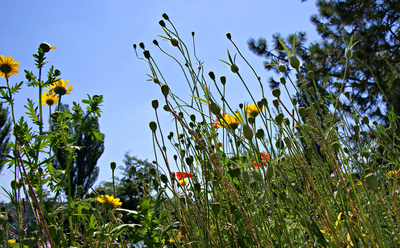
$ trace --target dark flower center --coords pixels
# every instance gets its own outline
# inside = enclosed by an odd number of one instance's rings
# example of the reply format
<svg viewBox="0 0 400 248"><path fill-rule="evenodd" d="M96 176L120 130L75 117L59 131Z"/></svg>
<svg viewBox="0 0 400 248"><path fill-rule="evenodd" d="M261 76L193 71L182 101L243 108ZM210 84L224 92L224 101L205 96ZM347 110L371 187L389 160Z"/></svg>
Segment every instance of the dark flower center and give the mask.
<svg viewBox="0 0 400 248"><path fill-rule="evenodd" d="M64 95L68 92L67 91L65 87L55 87L54 90L55 93L59 95Z"/></svg>
<svg viewBox="0 0 400 248"><path fill-rule="evenodd" d="M46 102L47 105L52 106L54 104L54 100L52 99L47 99Z"/></svg>
<svg viewBox="0 0 400 248"><path fill-rule="evenodd" d="M10 70L12 69L10 65L6 64L2 64L1 66L0 64L0 71L6 74L12 71Z"/></svg>

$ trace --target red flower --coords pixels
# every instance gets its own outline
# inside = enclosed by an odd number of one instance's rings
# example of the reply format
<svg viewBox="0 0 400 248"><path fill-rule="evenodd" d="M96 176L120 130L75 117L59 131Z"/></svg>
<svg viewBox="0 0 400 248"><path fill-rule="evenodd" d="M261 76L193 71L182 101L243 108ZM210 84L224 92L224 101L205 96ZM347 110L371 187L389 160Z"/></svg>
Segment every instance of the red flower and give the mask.
<svg viewBox="0 0 400 248"><path fill-rule="evenodd" d="M189 172L188 173L184 172L176 172L176 177L178 181L182 180L182 178L190 178L194 176L194 174Z"/></svg>
<svg viewBox="0 0 400 248"><path fill-rule="evenodd" d="M269 154L263 153L263 151L260 155L261 159L261 161L265 161L264 162L270 159L270 158ZM256 163L253 165L257 168L259 165L262 166L260 165L265 166L267 165L264 163L260 163L258 164Z"/></svg>

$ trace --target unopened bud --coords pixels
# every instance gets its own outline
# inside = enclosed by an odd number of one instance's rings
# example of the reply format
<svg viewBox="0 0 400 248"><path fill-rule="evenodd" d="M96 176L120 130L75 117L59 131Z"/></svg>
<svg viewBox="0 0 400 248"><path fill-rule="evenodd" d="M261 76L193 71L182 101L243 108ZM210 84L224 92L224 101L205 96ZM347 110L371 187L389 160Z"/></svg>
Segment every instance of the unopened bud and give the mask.
<svg viewBox="0 0 400 248"><path fill-rule="evenodd" d="M169 92L169 86L166 84L165 84L161 86L161 90L163 95L166 97L168 96Z"/></svg>
<svg viewBox="0 0 400 248"><path fill-rule="evenodd" d="M230 41L231 38L231 33L227 33L226 36Z"/></svg>
<svg viewBox="0 0 400 248"><path fill-rule="evenodd" d="M211 205L212 212L213 212L216 217L219 213L220 211L220 203L218 202L213 202Z"/></svg>
<svg viewBox="0 0 400 248"><path fill-rule="evenodd" d="M281 93L279 88L276 88L272 90L272 95L277 98L279 98Z"/></svg>
<svg viewBox="0 0 400 248"><path fill-rule="evenodd" d="M365 181L368 186L372 191L376 192L378 189L378 181L376 175L372 173L369 173L369 174L365 176Z"/></svg>
<svg viewBox="0 0 400 248"><path fill-rule="evenodd" d="M208 74L213 81L215 80L215 76L213 71L210 71Z"/></svg>
<svg viewBox="0 0 400 248"><path fill-rule="evenodd" d="M163 13L162 16L164 19L168 21L169 19L168 15L165 13Z"/></svg>
<svg viewBox="0 0 400 248"><path fill-rule="evenodd" d="M220 106L212 101L210 101L209 104L209 108L212 114L213 113L215 115L219 115L221 110Z"/></svg>
<svg viewBox="0 0 400 248"><path fill-rule="evenodd" d="M282 73L284 73L288 70L287 69L286 65L285 65L281 63L279 63L278 67L278 71Z"/></svg>
<svg viewBox="0 0 400 248"><path fill-rule="evenodd" d="M289 59L289 63L291 67L295 69L299 68L301 63L299 59L294 55L292 56L290 56Z"/></svg>
<svg viewBox="0 0 400 248"><path fill-rule="evenodd" d="M116 166L116 163L115 162L111 162L110 164L110 168L113 170L115 170Z"/></svg>
<svg viewBox="0 0 400 248"><path fill-rule="evenodd" d="M151 121L149 124L150 129L154 132L156 131L157 127L157 125L155 121Z"/></svg>
<svg viewBox="0 0 400 248"><path fill-rule="evenodd" d="M249 140L253 140L252 139L254 135L253 129L247 124L246 123L243 127L243 133L245 138Z"/></svg>
<svg viewBox="0 0 400 248"><path fill-rule="evenodd" d="M156 109L158 108L159 104L158 105L158 100L153 100L152 103L151 102L153 108Z"/></svg>
<svg viewBox="0 0 400 248"><path fill-rule="evenodd" d="M177 47L179 44L179 40L177 38L173 37L170 39L170 41L171 45L175 47Z"/></svg>
<svg viewBox="0 0 400 248"><path fill-rule="evenodd" d="M232 64L231 67L231 71L234 73L238 73L239 69L239 68L236 64Z"/></svg>

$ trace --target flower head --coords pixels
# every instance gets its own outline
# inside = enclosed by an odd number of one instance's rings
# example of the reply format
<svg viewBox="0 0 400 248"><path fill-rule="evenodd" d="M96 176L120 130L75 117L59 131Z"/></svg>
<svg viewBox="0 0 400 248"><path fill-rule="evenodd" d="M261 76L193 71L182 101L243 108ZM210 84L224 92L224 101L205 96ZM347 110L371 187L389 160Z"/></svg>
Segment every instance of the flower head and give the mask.
<svg viewBox="0 0 400 248"><path fill-rule="evenodd" d="M222 118L221 123L217 118L215 121L214 127L217 128L224 127L227 125L233 129L235 130L239 125L240 123L240 119L238 113L235 113L232 117L230 114L224 113L223 115L222 113L223 120Z"/></svg>
<svg viewBox="0 0 400 248"><path fill-rule="evenodd" d="M102 203L105 208L110 209L118 207L116 206L122 205L119 198L114 198L114 196L105 195L101 195L97 197L97 200L101 203Z"/></svg>
<svg viewBox="0 0 400 248"><path fill-rule="evenodd" d="M255 117L262 111L262 107L261 109L255 104L251 104L253 105L249 105L245 107L245 111L247 112L248 117Z"/></svg>
<svg viewBox="0 0 400 248"><path fill-rule="evenodd" d="M3 78L9 77L12 75L17 75L19 71L17 69L19 66L19 62L14 62L14 58L12 56L4 57L4 55L0 55L0 76Z"/></svg>
<svg viewBox="0 0 400 248"><path fill-rule="evenodd" d="M14 240L8 240L8 244L15 244L17 242Z"/></svg>
<svg viewBox="0 0 400 248"><path fill-rule="evenodd" d="M184 185L184 186L188 184L189 184L189 180L187 179L181 179L183 180L179 180L179 185Z"/></svg>
<svg viewBox="0 0 400 248"><path fill-rule="evenodd" d="M265 162L270 159L270 158L269 154L267 154L263 152L260 154L261 160L261 162ZM255 163L254 165L257 169L259 165L260 166L264 166L265 168L266 164L264 163L258 163L260 164Z"/></svg>
<svg viewBox="0 0 400 248"><path fill-rule="evenodd" d="M50 94L54 93L58 95L66 95L70 94L70 91L72 91L73 85L72 85L67 88L66 87L69 81L69 80L64 81L63 79L59 79L59 80L52 84L50 89L46 87L46 89L50 91L49 92Z"/></svg>
<svg viewBox="0 0 400 248"><path fill-rule="evenodd" d="M50 94L46 92L45 91L42 95L42 105L46 105L51 106L55 105L58 101L58 98L56 94L55 93L51 94Z"/></svg>
<svg viewBox="0 0 400 248"><path fill-rule="evenodd" d="M194 174L189 172L188 173L186 172L176 172L176 177L178 180L179 181L183 179L181 178L190 178L194 176Z"/></svg>
<svg viewBox="0 0 400 248"><path fill-rule="evenodd" d="M388 177L392 177L392 176L397 174L397 171L395 170L391 171L390 170L387 174Z"/></svg>

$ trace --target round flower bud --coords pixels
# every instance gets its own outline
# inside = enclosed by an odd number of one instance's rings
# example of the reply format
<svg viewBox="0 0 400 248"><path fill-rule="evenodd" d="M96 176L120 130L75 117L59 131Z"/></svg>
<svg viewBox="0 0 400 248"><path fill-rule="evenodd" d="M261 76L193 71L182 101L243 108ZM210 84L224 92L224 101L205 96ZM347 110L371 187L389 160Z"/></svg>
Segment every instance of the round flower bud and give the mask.
<svg viewBox="0 0 400 248"><path fill-rule="evenodd" d="M226 83L226 77L225 76L221 76L220 79L221 82L224 86Z"/></svg>
<svg viewBox="0 0 400 248"><path fill-rule="evenodd" d="M165 27L166 26L164 21L162 20L160 20L159 23L160 26Z"/></svg>
<svg viewBox="0 0 400 248"><path fill-rule="evenodd" d="M220 212L221 206L220 208L220 203L215 201L211 204L211 208L214 215L217 216Z"/></svg>
<svg viewBox="0 0 400 248"><path fill-rule="evenodd" d="M172 46L177 47L179 44L179 42L177 38L173 37L170 39L170 41Z"/></svg>
<svg viewBox="0 0 400 248"><path fill-rule="evenodd" d="M51 47L48 43L44 42L42 43L41 43L39 47L40 47L40 49L44 52L42 53L46 53L50 51L51 49Z"/></svg>
<svg viewBox="0 0 400 248"><path fill-rule="evenodd" d="M236 64L232 64L231 67L231 71L234 73L238 73L239 69L239 68Z"/></svg>
<svg viewBox="0 0 400 248"><path fill-rule="evenodd" d="M276 88L272 90L272 95L277 98L279 98L281 93L279 88Z"/></svg>
<svg viewBox="0 0 400 248"><path fill-rule="evenodd" d="M233 168L232 168L230 172L231 172L231 176L234 177L238 178L240 176L241 172L241 171L240 167L236 166Z"/></svg>
<svg viewBox="0 0 400 248"><path fill-rule="evenodd" d="M299 59L294 55L292 56L290 56L289 59L289 63L291 67L295 69L299 68L301 63Z"/></svg>
<svg viewBox="0 0 400 248"><path fill-rule="evenodd" d="M51 238L53 239L51 240L56 240L57 238L57 226L55 225L50 225L49 227L48 225L48 230Z"/></svg>
<svg viewBox="0 0 400 248"><path fill-rule="evenodd" d="M164 95L166 98L169 93L169 86L166 84L165 84L161 86L161 90L163 95Z"/></svg>
<svg viewBox="0 0 400 248"><path fill-rule="evenodd" d="M137 174L139 179L143 179L144 177L144 175L142 171L139 171Z"/></svg>
<svg viewBox="0 0 400 248"><path fill-rule="evenodd" d="M143 42L141 42L140 41L139 46L141 49L145 49L145 46Z"/></svg>
<svg viewBox="0 0 400 248"><path fill-rule="evenodd" d="M248 185L250 182L250 177L248 172L244 170L242 172L242 178L244 182Z"/></svg>
<svg viewBox="0 0 400 248"><path fill-rule="evenodd" d="M158 42L155 38L153 41L153 43L154 45L159 46Z"/></svg>
<svg viewBox="0 0 400 248"><path fill-rule="evenodd" d="M166 175L164 174L163 173L160 177L161 181L165 184L169 183L168 182L168 179Z"/></svg>
<svg viewBox="0 0 400 248"><path fill-rule="evenodd" d="M259 139L263 139L265 134L264 133L263 129L258 129L256 132L256 137Z"/></svg>
<svg viewBox="0 0 400 248"><path fill-rule="evenodd" d="M266 176L268 180L271 180L272 178L274 173L274 169L272 165L271 164L267 167Z"/></svg>
<svg viewBox="0 0 400 248"><path fill-rule="evenodd" d="M253 129L247 124L246 123L243 127L243 133L245 138L249 140L253 140L252 139L254 135Z"/></svg>
<svg viewBox="0 0 400 248"><path fill-rule="evenodd" d="M314 79L315 75L314 71L310 70L307 74L310 79Z"/></svg>
<svg viewBox="0 0 400 248"><path fill-rule="evenodd" d="M150 59L150 52L147 50L146 49L143 53L145 58L148 59Z"/></svg>
<svg viewBox="0 0 400 248"><path fill-rule="evenodd" d="M153 108L156 109L158 108L159 104L158 105L158 100L153 100L151 103Z"/></svg>
<svg viewBox="0 0 400 248"><path fill-rule="evenodd" d="M369 125L369 118L366 116L365 115L362 119L362 120L364 124Z"/></svg>
<svg viewBox="0 0 400 248"><path fill-rule="evenodd" d="M213 81L215 81L215 76L213 71L210 71L208 74Z"/></svg>
<svg viewBox="0 0 400 248"><path fill-rule="evenodd" d="M151 121L149 124L150 129L154 132L156 131L157 127L157 125L155 121Z"/></svg>
<svg viewBox="0 0 400 248"><path fill-rule="evenodd" d="M277 67L278 67L278 71L282 73L284 73L288 70L287 69L286 65L285 65L281 63L279 63Z"/></svg>
<svg viewBox="0 0 400 248"><path fill-rule="evenodd" d="M157 173L155 167L151 167L149 171L151 175L156 176Z"/></svg>
<svg viewBox="0 0 400 248"><path fill-rule="evenodd" d="M54 73L54 77L55 75L56 77L61 75L61 71L59 69L55 69Z"/></svg>
<svg viewBox="0 0 400 248"><path fill-rule="evenodd" d="M113 170L115 170L116 166L116 163L115 162L111 162L110 164L110 168Z"/></svg>
<svg viewBox="0 0 400 248"><path fill-rule="evenodd" d="M209 108L212 114L213 113L215 115L219 115L221 110L220 106L212 101L210 101L209 104Z"/></svg>
<svg viewBox="0 0 400 248"><path fill-rule="evenodd" d="M199 182L195 182L193 185L195 190L198 192L200 192L201 188L201 186Z"/></svg>
<svg viewBox="0 0 400 248"><path fill-rule="evenodd" d="M169 19L168 15L165 13L163 13L162 16L164 19L168 21Z"/></svg>
<svg viewBox="0 0 400 248"><path fill-rule="evenodd" d="M350 48L346 48L345 55L345 56L347 59L351 58L352 54L352 49Z"/></svg>
<svg viewBox="0 0 400 248"><path fill-rule="evenodd" d="M252 175L255 181L261 181L262 179L262 177L260 173L256 171L252 171Z"/></svg>
<svg viewBox="0 0 400 248"><path fill-rule="evenodd" d="M277 109L279 105L279 101L276 99L273 100L273 104Z"/></svg>
<svg viewBox="0 0 400 248"><path fill-rule="evenodd" d="M283 77L282 78L281 76L280 81L284 86L286 83L286 79Z"/></svg>
<svg viewBox="0 0 400 248"><path fill-rule="evenodd" d="M226 36L230 41L231 38L231 34L229 33L227 33Z"/></svg>
<svg viewBox="0 0 400 248"><path fill-rule="evenodd" d="M376 175L372 173L369 173L369 174L365 176L365 181L368 186L372 191L376 192L378 189L378 181Z"/></svg>

